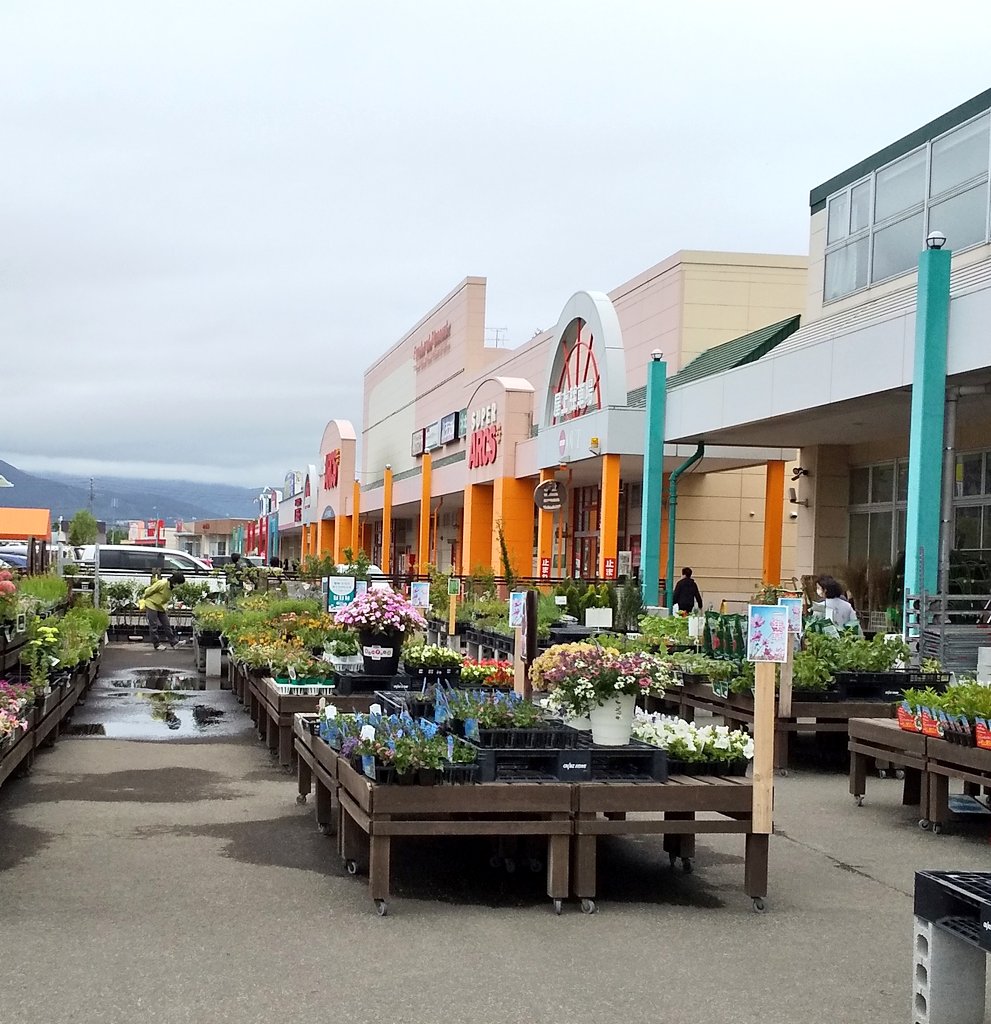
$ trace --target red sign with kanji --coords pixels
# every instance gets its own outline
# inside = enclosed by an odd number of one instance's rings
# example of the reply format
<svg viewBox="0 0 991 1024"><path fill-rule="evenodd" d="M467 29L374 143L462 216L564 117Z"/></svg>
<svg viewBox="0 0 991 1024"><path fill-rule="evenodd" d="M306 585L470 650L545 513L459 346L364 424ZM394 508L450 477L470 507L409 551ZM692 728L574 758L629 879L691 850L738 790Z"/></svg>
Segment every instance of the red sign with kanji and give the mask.
<svg viewBox="0 0 991 1024"><path fill-rule="evenodd" d="M539 577L542 579L551 579L551 558L547 557L542 557L540 560Z"/></svg>
<svg viewBox="0 0 991 1024"><path fill-rule="evenodd" d="M324 476L323 483L324 489L333 489L338 486L341 455L340 448L325 454Z"/></svg>
<svg viewBox="0 0 991 1024"><path fill-rule="evenodd" d="M604 578L608 580L616 579L616 572L617 566L616 559L607 557L603 559Z"/></svg>

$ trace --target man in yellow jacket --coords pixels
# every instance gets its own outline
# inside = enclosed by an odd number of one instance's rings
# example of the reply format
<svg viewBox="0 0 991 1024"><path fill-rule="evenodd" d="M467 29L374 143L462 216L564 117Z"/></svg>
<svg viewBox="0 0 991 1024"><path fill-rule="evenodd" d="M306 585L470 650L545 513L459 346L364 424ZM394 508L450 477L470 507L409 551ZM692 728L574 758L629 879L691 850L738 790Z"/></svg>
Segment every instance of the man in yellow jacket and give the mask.
<svg viewBox="0 0 991 1024"><path fill-rule="evenodd" d="M150 627L150 637L155 651L161 647L162 638L173 650L186 642L179 639L172 628L165 608L171 598L172 587L182 585L185 581L184 576L177 572L167 579L161 578L152 582L144 591L141 599Z"/></svg>

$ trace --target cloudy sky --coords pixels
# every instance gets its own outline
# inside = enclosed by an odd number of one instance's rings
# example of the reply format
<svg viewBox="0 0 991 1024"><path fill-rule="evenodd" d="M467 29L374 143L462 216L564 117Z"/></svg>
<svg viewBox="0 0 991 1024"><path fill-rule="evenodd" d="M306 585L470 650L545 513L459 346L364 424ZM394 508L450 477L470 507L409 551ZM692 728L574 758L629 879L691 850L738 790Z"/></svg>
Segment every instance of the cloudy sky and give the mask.
<svg viewBox="0 0 991 1024"><path fill-rule="evenodd" d="M809 188L991 85L989 3L779 3L541 0L379 2L324 0L0 0L0 349L3 353L1 457L25 470L183 477L263 486L314 456L328 418L360 420L362 371L468 273L489 278L487 322L515 346L555 320L564 301L578 288L609 290L681 247L805 253Z"/></svg>

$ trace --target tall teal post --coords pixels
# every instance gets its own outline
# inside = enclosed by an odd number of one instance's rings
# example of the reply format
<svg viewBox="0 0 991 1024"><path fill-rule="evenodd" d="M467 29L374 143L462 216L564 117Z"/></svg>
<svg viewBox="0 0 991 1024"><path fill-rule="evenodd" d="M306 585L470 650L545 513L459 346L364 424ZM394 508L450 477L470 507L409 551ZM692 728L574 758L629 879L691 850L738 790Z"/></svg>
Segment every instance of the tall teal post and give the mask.
<svg viewBox="0 0 991 1024"><path fill-rule="evenodd" d="M948 249L928 248L920 255L917 285L915 348L911 411L906 529L905 594L936 593L938 578L943 460L942 455L946 385L951 253ZM909 623L909 608L906 603L904 622Z"/></svg>
<svg viewBox="0 0 991 1024"><path fill-rule="evenodd" d="M646 415L642 493L641 554L640 577L644 605L655 606L660 604L659 578L660 574L660 545L666 398L666 365L660 351L654 351L648 366L646 392Z"/></svg>

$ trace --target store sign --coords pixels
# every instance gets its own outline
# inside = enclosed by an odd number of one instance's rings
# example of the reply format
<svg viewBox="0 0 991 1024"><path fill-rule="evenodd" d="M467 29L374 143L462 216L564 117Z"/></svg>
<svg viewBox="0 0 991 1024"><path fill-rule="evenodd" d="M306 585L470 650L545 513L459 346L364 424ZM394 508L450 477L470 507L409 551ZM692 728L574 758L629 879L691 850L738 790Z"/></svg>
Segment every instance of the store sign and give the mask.
<svg viewBox="0 0 991 1024"><path fill-rule="evenodd" d="M551 579L551 571L552 569L550 557L543 557L540 559L539 574L539 579Z"/></svg>
<svg viewBox="0 0 991 1024"><path fill-rule="evenodd" d="M323 488L328 490L337 488L339 480L339 473L341 457L341 451L339 448L325 454L324 470L323 477Z"/></svg>
<svg viewBox="0 0 991 1024"><path fill-rule="evenodd" d="M440 446L440 422L436 421L425 428L424 449L429 451Z"/></svg>
<svg viewBox="0 0 991 1024"><path fill-rule="evenodd" d="M537 507L544 511L555 512L560 511L566 502L567 490L564 484L555 480L550 480L537 485L534 491L534 500Z"/></svg>
<svg viewBox="0 0 991 1024"><path fill-rule="evenodd" d="M450 351L451 326L449 322L431 332L428 337L414 347L413 359L415 371L419 372L423 368Z"/></svg>
<svg viewBox="0 0 991 1024"><path fill-rule="evenodd" d="M444 445L454 441L457 436L458 414L455 412L449 414L441 419L440 424L440 444Z"/></svg>
<svg viewBox="0 0 991 1024"><path fill-rule="evenodd" d="M422 428L413 432L411 438L411 456L416 457L422 455L424 451L425 436L425 432Z"/></svg>
<svg viewBox="0 0 991 1024"><path fill-rule="evenodd" d="M290 498L300 493L303 487L303 473L300 471L292 471L286 474L284 485L284 494L286 498Z"/></svg>
<svg viewBox="0 0 991 1024"><path fill-rule="evenodd" d="M599 408L595 395L597 383L585 381L577 385L573 385L563 390L555 392L553 402L553 413L555 421L570 418L585 413L590 407Z"/></svg>
<svg viewBox="0 0 991 1024"><path fill-rule="evenodd" d="M337 609L345 607L352 603L356 595L356 578L352 576L333 576L325 578L328 603L328 609Z"/></svg>
<svg viewBox="0 0 991 1024"><path fill-rule="evenodd" d="M295 523L302 523L302 499L298 497L294 499L294 510L293 519Z"/></svg>
<svg viewBox="0 0 991 1024"><path fill-rule="evenodd" d="M630 576L632 573L632 550L618 551L617 571L620 576Z"/></svg>
<svg viewBox="0 0 991 1024"><path fill-rule="evenodd" d="M617 578L617 563L615 558L607 557L603 559L603 578L609 580L613 580Z"/></svg>
<svg viewBox="0 0 991 1024"><path fill-rule="evenodd" d="M601 383L597 358L595 352L594 336L586 321L579 317L570 324L561 342L561 362L552 401L552 422L556 424L581 416L590 410L601 409Z"/></svg>
<svg viewBox="0 0 991 1024"><path fill-rule="evenodd" d="M502 428L498 421L497 405L493 401L470 414L470 434L468 458L468 469L478 468L494 464L498 456L498 450L502 432Z"/></svg>

